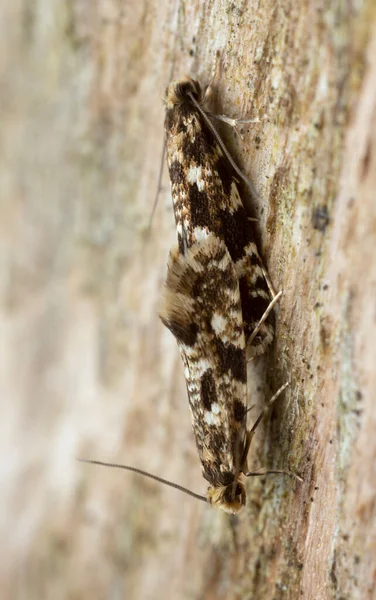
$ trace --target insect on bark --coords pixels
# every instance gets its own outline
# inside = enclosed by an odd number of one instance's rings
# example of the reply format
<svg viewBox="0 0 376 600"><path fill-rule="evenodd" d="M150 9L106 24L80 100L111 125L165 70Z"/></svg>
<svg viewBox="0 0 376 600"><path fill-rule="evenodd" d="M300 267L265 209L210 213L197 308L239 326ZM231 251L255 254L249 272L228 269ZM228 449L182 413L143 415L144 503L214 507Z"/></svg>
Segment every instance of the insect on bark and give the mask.
<svg viewBox="0 0 376 600"><path fill-rule="evenodd" d="M272 309L280 294L274 295L261 261L247 214L240 199L236 175L241 175L202 106L203 96L198 82L187 78L169 84L165 95L165 122L166 144L178 245L170 254L167 278L159 316L176 338L183 362L193 429L204 478L210 483L206 496L197 495L177 485L135 468L93 461L88 462L122 468L137 472L182 490L228 513L236 513L246 504L246 491L241 477L277 473L286 473L298 477L288 471L248 471L247 458L252 438L265 412L264 409L251 429L247 431L247 344L250 357L263 353L271 342L274 334L274 317ZM285 383L270 400L269 407L285 388Z"/></svg>
<svg viewBox="0 0 376 600"><path fill-rule="evenodd" d="M275 301L271 294L249 221L239 195L236 177L237 169L201 105L203 98L198 82L187 78L169 85L165 97L166 113L165 124L167 153L178 242L178 248L171 253L164 297L160 316L177 340L183 361L193 428L204 477L209 483L207 501L226 512L237 513L246 502L246 492L240 476L260 474L248 472L247 457L252 437L261 417L249 432L246 427L247 403L246 342L250 347L250 356L261 354L272 341L274 332L274 315L270 312Z"/></svg>

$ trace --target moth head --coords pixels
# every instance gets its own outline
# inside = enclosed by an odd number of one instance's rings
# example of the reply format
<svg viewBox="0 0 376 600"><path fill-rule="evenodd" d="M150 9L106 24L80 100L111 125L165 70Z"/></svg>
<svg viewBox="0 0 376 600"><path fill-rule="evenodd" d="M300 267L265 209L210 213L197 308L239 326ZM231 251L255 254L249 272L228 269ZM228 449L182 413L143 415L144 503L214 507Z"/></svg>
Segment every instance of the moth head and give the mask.
<svg viewBox="0 0 376 600"><path fill-rule="evenodd" d="M201 88L198 82L186 76L185 78L171 83L166 90L164 100L167 108L173 108L174 106L178 106L190 101L189 95L193 96L198 103L202 100L202 95Z"/></svg>
<svg viewBox="0 0 376 600"><path fill-rule="evenodd" d="M235 484L233 483L227 486L213 486L208 488L207 495L207 501L214 507L220 509L229 514L235 514L239 512L242 507L246 505L246 491L243 483L238 480Z"/></svg>

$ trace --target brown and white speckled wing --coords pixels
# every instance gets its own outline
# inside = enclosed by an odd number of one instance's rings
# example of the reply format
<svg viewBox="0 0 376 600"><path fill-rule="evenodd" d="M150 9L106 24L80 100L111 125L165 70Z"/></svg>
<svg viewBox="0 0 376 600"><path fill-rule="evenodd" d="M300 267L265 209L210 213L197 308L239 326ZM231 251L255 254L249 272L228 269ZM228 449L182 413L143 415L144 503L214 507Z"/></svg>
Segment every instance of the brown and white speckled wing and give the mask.
<svg viewBox="0 0 376 600"><path fill-rule="evenodd" d="M214 486L229 486L238 475L236 470L245 440L245 418L247 397L246 384L246 358L239 283L234 264L223 240L212 234L191 246L183 255L178 249L170 254L168 273L160 314L162 321L171 331L177 340L184 365L186 381L196 443L203 468L203 476Z"/></svg>
<svg viewBox="0 0 376 600"><path fill-rule="evenodd" d="M189 78L174 82L167 88L165 99L166 112L165 121L166 143L174 212L176 224L179 250L183 254L194 244L212 233L223 240L235 265L240 291L245 334L247 339L270 303L271 298L263 272L262 265L251 226L239 194L234 172L218 143L191 99L190 94L200 103L201 93L199 83ZM272 341L274 333L274 316L272 311L252 343L251 354L261 354Z"/></svg>

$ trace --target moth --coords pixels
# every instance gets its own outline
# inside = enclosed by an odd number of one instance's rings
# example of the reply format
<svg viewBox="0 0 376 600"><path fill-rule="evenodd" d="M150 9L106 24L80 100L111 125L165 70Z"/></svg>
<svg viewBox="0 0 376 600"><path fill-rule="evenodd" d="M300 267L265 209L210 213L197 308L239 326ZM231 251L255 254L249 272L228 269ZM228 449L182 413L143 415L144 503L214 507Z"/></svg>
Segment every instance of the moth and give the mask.
<svg viewBox="0 0 376 600"><path fill-rule="evenodd" d="M166 144L178 246L170 255L167 280L160 317L176 338L183 362L194 434L204 477L209 483L207 499L210 504L229 513L237 513L246 502L246 492L239 476L261 474L248 472L247 457L252 438L262 415L251 430L247 431L247 370L246 343L250 344L251 356L263 353L273 339L274 325L271 309L273 302L251 227L239 195L234 165L201 106L202 94L198 82L186 77L169 85L165 97L166 113L165 122Z"/></svg>
<svg viewBox="0 0 376 600"><path fill-rule="evenodd" d="M274 296L261 261L247 215L240 198L236 176L239 172L202 107L203 96L198 82L188 78L171 83L165 94L165 128L167 153L178 245L170 254L167 277L159 316L176 338L182 358L195 438L204 478L210 483L205 497L135 467L95 461L84 461L100 465L117 467L136 472L181 490L228 513L236 514L246 503L246 492L241 477L275 473L293 473L277 470L248 472L247 457L253 436L266 411L262 411L251 429L247 430L247 345L251 357L263 353L274 338L274 316L271 311L280 294ZM269 402L269 407L288 384L284 384Z"/></svg>

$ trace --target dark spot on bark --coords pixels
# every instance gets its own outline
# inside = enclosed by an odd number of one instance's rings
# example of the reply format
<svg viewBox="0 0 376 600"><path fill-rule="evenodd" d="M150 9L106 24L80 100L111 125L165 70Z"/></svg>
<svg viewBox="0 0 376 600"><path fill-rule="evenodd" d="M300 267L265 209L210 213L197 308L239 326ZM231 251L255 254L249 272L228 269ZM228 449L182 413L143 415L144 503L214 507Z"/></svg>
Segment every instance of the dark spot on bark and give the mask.
<svg viewBox="0 0 376 600"><path fill-rule="evenodd" d="M328 225L330 220L327 206L321 206L323 207L318 207L314 210L313 215L313 225L314 229L318 230L323 233L324 233Z"/></svg>
<svg viewBox="0 0 376 600"><path fill-rule="evenodd" d="M365 179L368 173L371 162L372 156L372 144L371 140L369 140L367 146L366 151L363 157L362 164L362 171L361 175L362 179Z"/></svg>
<svg viewBox="0 0 376 600"><path fill-rule="evenodd" d="M338 581L336 573L336 554L334 551L334 554L331 568L330 573L330 577L333 585L336 590L338 586Z"/></svg>

